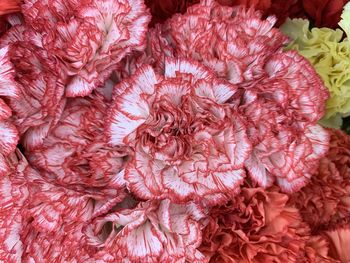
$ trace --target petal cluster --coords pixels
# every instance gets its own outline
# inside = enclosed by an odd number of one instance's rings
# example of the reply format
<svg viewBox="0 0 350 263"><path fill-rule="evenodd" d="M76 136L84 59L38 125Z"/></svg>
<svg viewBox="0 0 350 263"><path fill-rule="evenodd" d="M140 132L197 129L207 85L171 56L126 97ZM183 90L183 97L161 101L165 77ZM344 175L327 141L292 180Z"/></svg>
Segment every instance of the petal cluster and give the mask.
<svg viewBox="0 0 350 263"><path fill-rule="evenodd" d="M310 183L298 192L292 195L292 200L299 209L305 221L314 229L320 229L332 226L343 221L350 222L350 137L340 130L330 129L331 138L329 151L325 157L321 159L319 166L317 170L312 177Z"/></svg>
<svg viewBox="0 0 350 263"><path fill-rule="evenodd" d="M293 18L309 18L317 27L323 27L336 28L340 18L343 7L347 2L346 0L296 0L292 1L276 0L215 0L222 5L232 6L243 5L247 7L252 7L257 10L261 11L265 15L273 15L277 17L277 24L279 25L283 24L288 17ZM184 13L189 6L201 2L198 0L180 0L176 1L170 0L147 0L145 4L150 8L152 16L152 26L156 23L162 22L169 18L176 13Z"/></svg>
<svg viewBox="0 0 350 263"><path fill-rule="evenodd" d="M56 182L63 184L78 185L88 187L100 188L102 192L112 191L114 189L121 189L125 186L123 182L118 180L118 175L123 169L128 158L129 149L120 147L112 147L108 144L103 132L104 120L109 102L100 95L96 95L89 98L84 98L68 101L59 121L44 140L40 147L27 153L30 163L44 174L48 174L55 177Z"/></svg>
<svg viewBox="0 0 350 263"><path fill-rule="evenodd" d="M133 50L143 49L147 26L150 18L142 1L93 1L87 0L82 2L72 1L47 1L39 0L37 1L26 1L22 6L22 10L24 19L18 18L13 22L13 26L0 41L0 46L10 45L10 59L16 68L16 79L20 86L20 97L13 106L17 116L17 122L26 148L31 149L38 147L58 120L66 102L66 97L86 96L98 87L103 86L121 59Z"/></svg>
<svg viewBox="0 0 350 263"><path fill-rule="evenodd" d="M308 17L318 25L338 17L342 0L327 1L309 0L284 1L280 0L164 0L23 0L0 2L0 19L0 262L17 263L71 262L76 263L177 263L242 262L342 263L349 261L350 197L350 137L341 131L322 128L318 123L325 113L325 104L335 99L334 93L341 91L336 107L346 108L346 58L349 39L342 39L341 31L327 29L309 30L302 20L289 22L280 31L277 27L286 15ZM350 32L349 6L345 6L340 25L346 33ZM288 38L282 31L288 31L294 42L286 49ZM329 84L339 84L329 99ZM338 117L347 115L345 111L333 113ZM326 48L337 52L328 54Z"/></svg>
<svg viewBox="0 0 350 263"><path fill-rule="evenodd" d="M252 149L247 136L244 122L232 106L227 101L236 93L237 87L227 82L220 81L210 70L191 60L167 58L165 62L164 75L159 75L149 66L143 66L129 79L116 86L116 90L119 94L115 99L108 118L107 132L112 144L129 146L134 149L134 153L126 167L124 177L130 190L137 196L144 199L153 199L168 198L174 202L182 202L191 200L212 202L216 203L237 192L237 188L245 176L243 165Z"/></svg>
<svg viewBox="0 0 350 263"><path fill-rule="evenodd" d="M61 61L63 69L69 77L66 84L66 95L70 97L84 96L90 93L94 89L104 83L118 62L130 51L141 49L146 32L146 27L149 21L149 17L146 12L146 8L142 1L85 0L79 3L73 0L66 1L58 0L52 2L39 0L26 3L22 8L27 22L41 34L40 45L53 56Z"/></svg>
<svg viewBox="0 0 350 263"><path fill-rule="evenodd" d="M9 58L9 47L7 46L0 49L0 176L6 175L10 170L9 164L6 157L11 154L15 150L19 137L17 129L13 123L10 119L12 112L11 106L7 102L8 99L18 99L19 89L14 79L15 72L12 64Z"/></svg>
<svg viewBox="0 0 350 263"><path fill-rule="evenodd" d="M232 94L231 103L247 119L247 126L248 138L253 146L253 150L245 164L251 177L263 187L268 187L276 180L283 190L287 192L293 192L305 185L312 172L317 166L318 160L327 152L328 134L316 123L324 115L324 103L328 96L327 91L319 77L308 61L294 51L283 52L283 45L288 39L277 29L273 28L276 19L270 16L265 20L261 20L261 14L251 9L247 10L241 7L223 7L212 1L205 1L200 4L190 7L184 15L179 14L175 15L162 26L156 27L150 34L146 58L153 57L153 65L161 71L165 68L161 61L167 56L189 58L204 64L215 72L217 77L222 78L237 86L236 96Z"/></svg>
<svg viewBox="0 0 350 263"><path fill-rule="evenodd" d="M23 155L18 150L14 153L9 154L6 158L11 172L9 172L5 175L0 175L0 196L1 200L0 207L0 261L5 262L20 262L25 245L21 237L21 233L26 224L26 221L22 213L26 205L29 194L27 183L24 170L29 166Z"/></svg>
<svg viewBox="0 0 350 263"><path fill-rule="evenodd" d="M213 208L210 213L208 226L203 230L203 242L199 250L203 253L211 256L211 262L271 262L275 261L284 262L303 262L303 252L309 233L308 226L302 220L297 209L287 203L288 196L279 192L277 186L267 190L257 187L250 186L242 189L242 193L224 206Z"/></svg>
<svg viewBox="0 0 350 263"><path fill-rule="evenodd" d="M200 221L206 217L202 210L193 203L189 203L186 205L176 205L166 199L161 201L154 201L142 202L134 209L125 208L96 219L86 228L87 242L95 246L103 249L97 253L96 258L106 259L113 256L116 260L125 260L128 262L138 262L140 261L148 263L165 262L208 262L208 259L196 249L201 244L201 230L204 223Z"/></svg>
<svg viewBox="0 0 350 263"><path fill-rule="evenodd" d="M350 103L349 82L350 76L347 69L350 64L350 44L348 39L343 39L343 32L339 29L334 30L327 28L315 28L309 29L309 21L300 19L288 20L280 29L292 39L286 49L293 49L308 59L322 79L330 94L330 98L326 102L326 114L323 121L325 125L336 128L341 127L341 117L347 117L350 113Z"/></svg>

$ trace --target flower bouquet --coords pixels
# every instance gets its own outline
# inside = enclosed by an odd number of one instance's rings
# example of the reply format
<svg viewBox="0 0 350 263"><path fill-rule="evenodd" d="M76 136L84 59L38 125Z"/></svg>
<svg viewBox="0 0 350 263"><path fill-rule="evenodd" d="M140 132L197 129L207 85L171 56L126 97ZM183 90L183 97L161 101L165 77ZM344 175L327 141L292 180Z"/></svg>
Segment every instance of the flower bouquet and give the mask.
<svg viewBox="0 0 350 263"><path fill-rule="evenodd" d="M258 263L283 262L306 263L350 263L350 105L350 2L344 0L53 0L0 0L0 263L102 263L106 262L127 263Z"/></svg>

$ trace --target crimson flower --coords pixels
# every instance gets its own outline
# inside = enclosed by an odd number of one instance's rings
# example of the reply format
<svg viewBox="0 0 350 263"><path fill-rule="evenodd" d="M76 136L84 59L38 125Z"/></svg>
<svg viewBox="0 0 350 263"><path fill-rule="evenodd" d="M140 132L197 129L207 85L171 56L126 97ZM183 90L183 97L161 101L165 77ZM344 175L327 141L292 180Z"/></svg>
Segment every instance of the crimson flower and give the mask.
<svg viewBox="0 0 350 263"><path fill-rule="evenodd" d="M149 0L145 0L145 4L149 7L152 15L152 19L150 25L153 25L157 23L163 22L167 19L169 18L176 13L184 13L189 6L199 2L199 0Z"/></svg>
<svg viewBox="0 0 350 263"><path fill-rule="evenodd" d="M264 15L273 15L277 17L277 26L283 24L288 17L293 18L308 18L316 27L327 27L334 28L338 27L338 23L344 6L347 2L347 0L295 0L291 1L277 0L216 0L222 4L231 6L240 5L244 5L248 7L253 7L257 10L261 10Z"/></svg>
<svg viewBox="0 0 350 263"><path fill-rule="evenodd" d="M314 25L318 27L322 27L337 28L344 5L349 1L347 0L302 0L302 4L306 14L310 19L310 20L314 22Z"/></svg>
<svg viewBox="0 0 350 263"><path fill-rule="evenodd" d="M342 10L347 1L348 0L294 0L290 1L280 0L215 0L222 5L231 6L235 6L242 5L249 8L251 7L262 12L264 16L273 15L277 17L277 26L283 24L288 17L293 18L308 18L316 27L324 27L337 28ZM188 7L189 7L200 2L199 0L151 0L147 0L146 5L150 8L152 16L152 26L156 23L163 22L177 13L184 13Z"/></svg>
<svg viewBox="0 0 350 263"><path fill-rule="evenodd" d="M116 86L116 95L108 118L107 131L110 141L114 145L124 145L133 147L134 153L127 165L125 171L125 179L128 187L137 197L145 199L159 199L168 198L174 202L182 202L192 200L216 203L236 193L245 175L243 168L244 162L248 157L251 147L246 134L246 130L244 122L235 110L227 102L236 92L236 87L224 81L217 79L213 73L205 67L190 60L169 58L165 62L165 70L163 75L159 75L149 66L143 66L129 79L125 80Z"/></svg>

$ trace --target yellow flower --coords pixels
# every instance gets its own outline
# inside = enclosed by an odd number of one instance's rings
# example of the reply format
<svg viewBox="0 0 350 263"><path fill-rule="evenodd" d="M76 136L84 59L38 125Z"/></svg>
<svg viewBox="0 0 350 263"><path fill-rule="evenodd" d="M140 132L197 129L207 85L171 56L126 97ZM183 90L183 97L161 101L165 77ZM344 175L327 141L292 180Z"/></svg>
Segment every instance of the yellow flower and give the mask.
<svg viewBox="0 0 350 263"><path fill-rule="evenodd" d="M346 35L349 39L350 29L350 2L344 6L344 8L343 12L341 16L341 21L338 23L341 28L343 29L346 34Z"/></svg>
<svg viewBox="0 0 350 263"><path fill-rule="evenodd" d="M341 118L350 115L350 43L347 39L343 40L343 31L339 29L335 30L327 28L315 28L309 29L309 21L302 19L289 19L281 27L282 31L292 39L286 49L288 50L292 49L296 50L303 56L309 60L328 88L330 93L330 97L327 102L326 107L326 114L321 123L327 126L336 127L341 127ZM342 20L340 24L346 33L350 32L350 5L348 4L342 16Z"/></svg>

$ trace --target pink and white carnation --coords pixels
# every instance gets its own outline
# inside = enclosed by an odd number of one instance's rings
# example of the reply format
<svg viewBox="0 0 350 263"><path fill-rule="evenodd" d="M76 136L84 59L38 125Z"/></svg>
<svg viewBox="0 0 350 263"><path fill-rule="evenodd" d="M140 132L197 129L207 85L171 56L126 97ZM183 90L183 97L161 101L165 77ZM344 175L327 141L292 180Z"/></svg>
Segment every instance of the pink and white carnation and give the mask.
<svg viewBox="0 0 350 263"><path fill-rule="evenodd" d="M16 149L16 152L9 154L6 159L11 172L7 172L7 174L0 176L0 256L0 262L19 263L21 262L21 258L24 248L24 244L21 239L21 233L26 224L26 220L23 216L29 194L25 172L28 164L23 155Z"/></svg>
<svg viewBox="0 0 350 263"><path fill-rule="evenodd" d="M68 101L60 119L40 147L34 150L26 152L29 160L33 167L45 174L55 178L55 182L64 185L78 185L83 187L99 189L109 195L118 190L123 189L125 185L124 181L119 180L119 174L124 167L131 149L126 147L110 146L104 133L103 128L109 102L100 95L91 95L90 97L73 99Z"/></svg>
<svg viewBox="0 0 350 263"><path fill-rule="evenodd" d="M18 252L16 259L21 261L8 261L11 262L94 262L94 256L97 252L97 248L87 244L87 238L82 229L93 219L104 214L122 201L126 196L125 191L120 191L112 197L106 198L105 193L93 188L85 188L73 185L68 185L64 186L57 183L51 178L47 178L31 167L27 167L24 171L26 191L27 191L26 198L24 204L20 209L20 213L22 220L16 228L18 234L12 238L12 242L17 244L22 244L23 249ZM5 256L9 257L14 252L9 251L5 251ZM12 193L17 188L11 188ZM16 175L15 180L21 179ZM4 204L2 200L0 207Z"/></svg>
<svg viewBox="0 0 350 263"><path fill-rule="evenodd" d="M160 201L152 201L142 202L136 207L132 209L128 208L123 208L115 212L96 219L86 229L87 241L90 245L95 246L101 249L95 256L96 260L101 260L101 262L117 262L112 260L127 262L143 262L147 263L166 262L188 262L201 263L208 262L210 258L207 258L201 253L197 249L201 243L202 229L205 225L205 213L196 205L192 203L181 205L171 203L168 199Z"/></svg>
<svg viewBox="0 0 350 263"><path fill-rule="evenodd" d="M19 137L17 129L10 119L12 115L12 111L11 106L7 104L6 99L18 99L19 91L18 87L14 79L15 73L12 63L10 61L8 51L9 53L8 46L6 46L0 49L0 177L6 175L10 170L9 164L7 161L7 156L11 154L15 150Z"/></svg>
<svg viewBox="0 0 350 263"><path fill-rule="evenodd" d="M140 50L144 48L147 26L151 16L142 0L86 0L82 1L70 0L27 0L23 6L23 13L27 23L41 36L36 39L47 52L62 63L62 70L66 72L68 76L66 84L66 95L70 97L83 96L90 94L92 90L103 84L124 56L134 50Z"/></svg>
<svg viewBox="0 0 350 263"><path fill-rule="evenodd" d="M11 103L16 114L16 124L19 128L23 145L27 149L31 150L40 146L52 127L55 126L65 105L67 96L84 96L90 94L95 88L103 85L122 58L133 50L143 50L147 25L150 18L146 8L142 1L121 1L103 0L66 1L26 0L22 6L24 21L19 18L12 22L13 26L0 41L0 48L10 44L10 58L16 69L16 80L20 85L19 99Z"/></svg>
<svg viewBox="0 0 350 263"><path fill-rule="evenodd" d="M209 69L191 60L170 58L165 61L165 69L162 75L157 74L151 66L144 65L130 78L123 81L115 87L114 101L108 117L106 130L112 144L129 146L133 148L134 152L126 166L124 176L128 189L139 198L151 200L168 198L173 202L179 203L191 200L206 203L218 203L237 193L245 174L243 166L251 151L251 146L246 133L245 121L238 113L234 106L228 103L229 99L237 92L237 87L223 80L218 79Z"/></svg>
<svg viewBox="0 0 350 263"><path fill-rule="evenodd" d="M251 156L246 162L246 166L252 178L264 187L268 187L276 180L283 191L290 192L297 191L307 183L312 174L318 166L319 161L328 151L329 137L328 132L318 125L317 121L323 116L325 101L328 95L324 86L313 68L308 62L295 52L284 52L270 57L264 66L264 77L259 81L250 81L240 86L244 91L243 98L240 108L248 120L248 135L254 146Z"/></svg>
<svg viewBox="0 0 350 263"><path fill-rule="evenodd" d="M6 45L10 45L9 56L14 66L15 72L15 77L18 87L18 97L14 99L10 99L10 104L15 114L15 122L21 135L21 142L26 149L33 149L39 146L52 128L57 122L65 105L66 100L64 96L64 92L65 88L64 83L66 76L65 72L61 70L62 66L60 62L50 57L48 53L41 47L33 43L32 35L37 36L36 32L26 26L20 22L13 26L0 41L0 46Z"/></svg>
<svg viewBox="0 0 350 263"><path fill-rule="evenodd" d="M263 20L260 13L240 7L232 7L222 6L214 1L208 0L189 8L185 14L176 14L163 25L159 25L154 29L150 31L147 51L145 55L145 60L151 61L159 72L165 67L162 62L167 57L188 58L200 62L214 70L218 77L224 78L238 87L234 100L234 106L239 99L238 111L247 118L247 124L248 136L253 146L253 150L245 164L250 176L263 187L269 187L275 180L285 192L293 192L305 185L313 170L317 168L318 161L326 153L328 144L328 133L316 124L324 113L324 106L328 93L321 80L309 62L295 52L283 52L283 45L288 40L279 30L273 27L276 20L273 16Z"/></svg>

